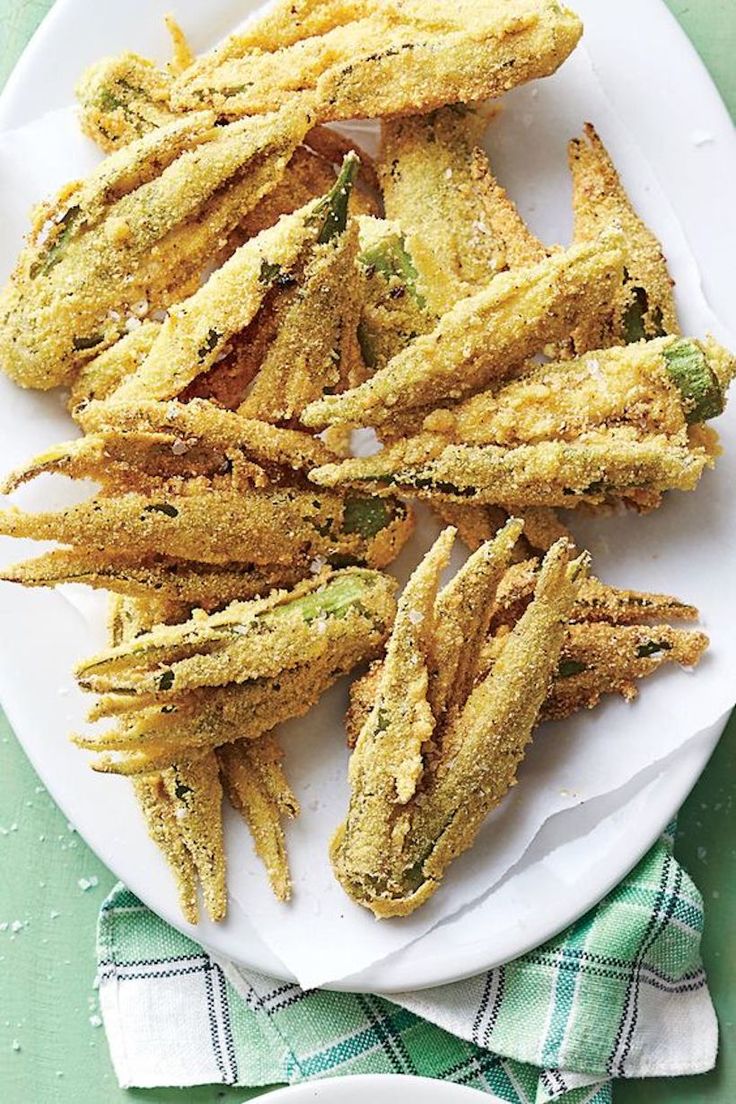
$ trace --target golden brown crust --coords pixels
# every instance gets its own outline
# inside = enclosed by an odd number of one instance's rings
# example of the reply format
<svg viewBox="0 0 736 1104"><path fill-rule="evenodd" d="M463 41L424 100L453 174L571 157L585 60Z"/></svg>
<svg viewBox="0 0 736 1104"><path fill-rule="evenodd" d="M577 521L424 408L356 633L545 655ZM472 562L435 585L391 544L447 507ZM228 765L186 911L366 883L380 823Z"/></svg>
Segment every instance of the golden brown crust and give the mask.
<svg viewBox="0 0 736 1104"><path fill-rule="evenodd" d="M309 406L302 415L304 424L313 427L344 423L378 426L395 425L401 430L402 418L419 408L455 402L503 378L510 369L541 350L546 342L563 338L581 318L604 303L621 278L621 255L614 241L593 244L587 243L546 259L536 266L497 275L485 289L460 301L442 317L433 332L420 336L361 386L341 395L329 396Z"/></svg>
<svg viewBox="0 0 736 1104"><path fill-rule="evenodd" d="M361 728L350 763L351 796L347 819L331 843L331 857L336 874L349 895L380 917L408 915L437 889L449 861L472 844L482 820L512 784L562 646L567 615L574 601L583 561L571 564L563 541L548 554L536 598L513 633L490 674L474 683L482 638L487 630L494 592L521 526L511 522L494 544L479 549L447 588L438 593L439 574L449 553L454 531L446 530L405 588L384 664L370 673L357 698L353 720L366 715L366 689L375 690L372 706Z"/></svg>
<svg viewBox="0 0 736 1104"><path fill-rule="evenodd" d="M571 12L550 0L514 0L510 3L436 0L430 22L424 6L416 0L335 0L320 4L303 0L297 4L282 2L261 21L204 56L182 74L172 90L171 103L177 110L191 110L194 105L211 104L217 112L231 117L263 111L306 94L314 97L319 121L423 113L447 103L474 102L497 95L525 81L552 73L576 46L583 27Z"/></svg>
<svg viewBox="0 0 736 1104"><path fill-rule="evenodd" d="M624 282L608 309L590 315L575 332L572 339L572 348L578 355L586 351L680 332L673 292L673 284L660 243L638 215L631 203L613 163L594 127L588 123L581 139L573 140L569 147L569 160L573 182L574 234L576 242L595 239L607 226L614 225L624 233L625 269Z"/></svg>

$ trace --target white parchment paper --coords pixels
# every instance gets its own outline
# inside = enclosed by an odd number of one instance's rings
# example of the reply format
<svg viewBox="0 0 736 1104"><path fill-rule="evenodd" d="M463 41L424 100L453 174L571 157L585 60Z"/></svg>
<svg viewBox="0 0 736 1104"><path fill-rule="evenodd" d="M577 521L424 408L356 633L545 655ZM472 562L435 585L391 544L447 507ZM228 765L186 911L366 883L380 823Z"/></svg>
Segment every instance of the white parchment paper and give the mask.
<svg viewBox="0 0 736 1104"><path fill-rule="evenodd" d="M720 419L726 454L694 495L671 494L663 508L647 518L631 515L596 521L571 519L577 538L594 553L594 571L606 581L638 588L670 591L699 606L713 647L697 674L665 670L645 686L641 700L632 706L612 700L591 714L541 729L521 770L520 783L487 821L473 850L454 863L439 894L412 918L380 923L348 900L332 876L327 856L328 840L344 813L347 801L346 762L342 717L348 692L344 680L307 717L282 727L287 770L302 805L302 816L287 832L295 889L293 902L285 906L274 901L246 831L233 812L228 814L229 887L235 906L303 986L326 984L352 975L408 946L440 922L482 898L520 858L547 820L592 798L618 790L655 763L664 763L688 740L717 719L736 699L736 594L732 585L730 555L736 545L736 513L731 502L736 484L735 409ZM603 95L584 51L579 50L555 77L512 93L488 134L488 144L496 171L538 234L548 241L569 241L571 220L565 143L591 119L612 151L637 205L663 241L677 284L684 329L698 336L711 331L727 342L728 332L713 318L701 291L699 275L681 229L642 152L630 143ZM0 136L0 277L9 273L26 227L28 206L96 162L97 152L78 132L72 109L54 113L23 129ZM0 381L0 462L4 471L42 447L75 434L58 396L21 392L3 377ZM55 644L72 602L75 630L64 659L70 666L101 641L104 601L73 587L62 593L26 595L24 608ZM404 580L438 530L424 511L418 533L393 569ZM19 502L36 508L53 504L57 492L46 479L24 490ZM84 706L70 685L69 697L53 739L62 739L66 720L78 723ZM0 558L7 563L31 552L19 542L2 541ZM119 780L99 778L98 787L127 785ZM35 648L43 663L44 643ZM17 598L3 608L19 609Z"/></svg>

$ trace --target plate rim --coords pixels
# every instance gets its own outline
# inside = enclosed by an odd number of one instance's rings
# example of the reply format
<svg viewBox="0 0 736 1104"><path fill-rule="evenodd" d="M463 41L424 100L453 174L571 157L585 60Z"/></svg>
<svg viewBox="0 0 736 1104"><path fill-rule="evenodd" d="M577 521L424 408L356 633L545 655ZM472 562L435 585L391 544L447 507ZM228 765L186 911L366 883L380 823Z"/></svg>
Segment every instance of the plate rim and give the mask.
<svg viewBox="0 0 736 1104"><path fill-rule="evenodd" d="M521 954L556 934L594 905L635 866L679 808L705 766L727 720L727 714L705 732L697 763L683 772L677 787L669 785L669 800L663 798L658 814L650 817L647 831L639 835L637 844L620 864L607 867L609 874L597 883L594 891L585 894L585 904L576 903L566 918L517 948L511 957ZM41 54L67 19L81 18L91 0L57 0L34 33L9 77L0 97L0 129L12 125L13 104L22 97L23 81L28 81ZM354 976L328 987L347 991L369 988L373 991L389 993L412 988L428 988L471 976L506 960L489 957L486 952L473 951L461 967L446 965L441 970L435 957L430 965L436 967L431 977L397 984L389 959L388 969L380 962ZM648 0L646 7L647 18L666 21L668 36L678 36L680 50L686 53L693 73L698 73L701 88L708 93L709 110L718 111L730 121L727 110L711 77L687 36L662 0ZM269 972L285 980L293 977L264 944L259 947L260 958L243 959L243 950L221 950L212 939L203 943L216 954L224 954L247 967ZM40 757L26 745L20 734L23 726L15 723L13 708L6 708L6 714L21 746L59 806L73 821L74 813L66 799L57 798L55 780L46 777ZM198 929L185 924L174 912L157 902L154 911L189 937L201 940ZM107 848L89 845L113 872L118 862L108 860ZM136 889L136 878L128 875L125 881L145 901L149 894ZM637 10L640 23L644 9L639 0ZM412 946L417 947L432 934L428 933ZM623 0L620 9L632 0ZM656 163L652 169L658 175Z"/></svg>

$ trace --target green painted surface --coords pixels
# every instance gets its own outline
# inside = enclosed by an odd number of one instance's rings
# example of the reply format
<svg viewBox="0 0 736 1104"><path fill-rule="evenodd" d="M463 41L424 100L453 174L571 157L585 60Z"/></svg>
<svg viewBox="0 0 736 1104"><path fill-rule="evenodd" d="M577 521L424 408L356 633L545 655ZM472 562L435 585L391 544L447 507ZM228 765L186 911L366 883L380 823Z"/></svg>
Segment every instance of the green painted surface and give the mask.
<svg viewBox="0 0 736 1104"><path fill-rule="evenodd" d="M243 1101L256 1094L214 1086L183 1090L119 1090L112 1072L93 990L95 921L98 907L114 879L73 831L43 789L7 725L0 716L0 1090L2 1104L115 1104L134 1101L156 1104L213 1104L217 1101ZM717 1069L697 1078L626 1083L616 1088L615 1104L730 1104L736 1097L736 954L732 935L736 929L736 719L732 722L681 815L678 854L705 895L707 920L704 954L721 1028L721 1052ZM667 0L712 72L732 112L736 114L736 6L732 0ZM0 0L0 84L49 5L48 0Z"/></svg>

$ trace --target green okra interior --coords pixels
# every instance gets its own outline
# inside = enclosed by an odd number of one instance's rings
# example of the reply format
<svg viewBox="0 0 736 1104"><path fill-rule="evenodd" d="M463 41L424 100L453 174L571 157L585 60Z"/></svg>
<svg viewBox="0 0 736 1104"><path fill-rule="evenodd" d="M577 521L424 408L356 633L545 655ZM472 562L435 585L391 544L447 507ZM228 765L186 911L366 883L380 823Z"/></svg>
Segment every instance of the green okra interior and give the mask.
<svg viewBox="0 0 736 1104"><path fill-rule="evenodd" d="M681 393L687 424L702 423L721 414L724 409L724 394L718 379L701 347L690 339L681 339L668 346L664 351L665 366L670 377Z"/></svg>
<svg viewBox="0 0 736 1104"><path fill-rule="evenodd" d="M361 252L359 259L364 268L372 269L384 276L387 281L394 277L401 281L420 307L425 308L426 302L417 289L418 274L411 256L406 248L403 235L391 234Z"/></svg>
<svg viewBox="0 0 736 1104"><path fill-rule="evenodd" d="M318 244L327 244L346 230L350 197L360 164L360 160L355 152L351 151L344 158L341 170L333 187L316 206L312 217L314 221L322 223L317 239Z"/></svg>

